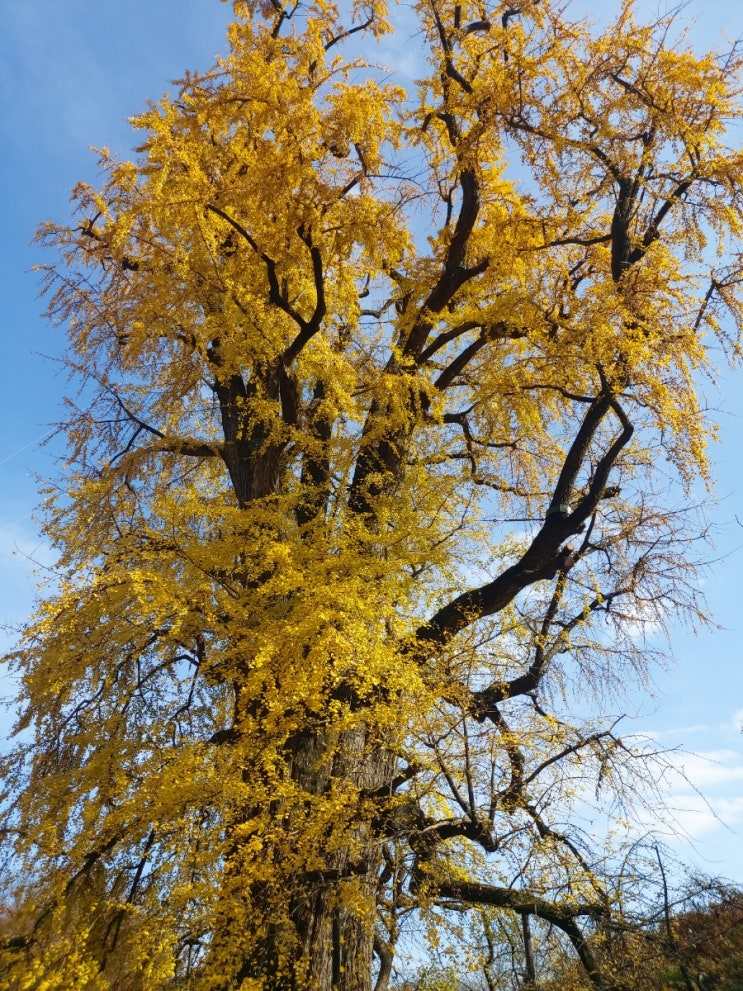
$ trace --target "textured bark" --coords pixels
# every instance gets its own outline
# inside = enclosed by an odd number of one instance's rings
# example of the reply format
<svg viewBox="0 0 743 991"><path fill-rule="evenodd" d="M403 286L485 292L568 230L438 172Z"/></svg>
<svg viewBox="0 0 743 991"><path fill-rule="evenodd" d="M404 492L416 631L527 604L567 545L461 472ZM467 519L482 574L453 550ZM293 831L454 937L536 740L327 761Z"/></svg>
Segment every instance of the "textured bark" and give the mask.
<svg viewBox="0 0 743 991"><path fill-rule="evenodd" d="M372 991L374 922L380 861L379 847L375 843L371 822L358 821L349 825L355 854L352 860L349 849L336 850L328 855L322 868L288 880L289 923L270 924L257 952L244 961L235 979L226 984L224 991L240 987L240 982L246 978L262 980L265 991ZM366 753L366 729L362 728L340 740L331 740L322 732L300 734L288 747L292 779L302 787L310 801L323 795L332 780L341 776L363 791L389 788L394 772L394 759L380 749L370 755ZM341 885L344 879L355 879L357 886L353 910L344 905ZM265 913L271 913L271 904L260 905L261 891L251 891L254 900ZM326 760L330 748L334 755Z"/></svg>

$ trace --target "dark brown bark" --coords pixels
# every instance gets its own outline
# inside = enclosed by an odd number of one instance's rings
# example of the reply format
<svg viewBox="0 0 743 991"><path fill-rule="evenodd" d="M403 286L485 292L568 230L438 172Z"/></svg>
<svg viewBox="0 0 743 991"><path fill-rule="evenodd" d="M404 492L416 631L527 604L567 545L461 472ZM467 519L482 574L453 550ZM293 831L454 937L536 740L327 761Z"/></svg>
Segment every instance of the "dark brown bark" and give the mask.
<svg viewBox="0 0 743 991"><path fill-rule="evenodd" d="M504 888L473 882L452 881L439 884L436 889L437 897L447 901L460 901L467 904L478 904L505 908L522 916L534 916L544 919L565 933L572 944L589 978L597 991L608 991L612 986L611 982L603 972L577 920L583 918L599 920L606 916L606 908L601 905L582 904L562 905L550 902L538 896L512 888Z"/></svg>
<svg viewBox="0 0 743 991"><path fill-rule="evenodd" d="M536 988L536 971L531 930L530 916L524 913L521 917L523 942L524 946L524 961L525 965L524 980L524 987L532 989Z"/></svg>
<svg viewBox="0 0 743 991"><path fill-rule="evenodd" d="M409 652L422 664L438 649L445 646L460 632L478 620L496 614L507 606L523 590L540 581L553 579L559 573L568 571L575 561L575 549L564 541L581 532L604 495L611 471L621 452L632 437L633 428L619 403L608 391L603 391L591 404L566 456L543 524L520 559L486 584L464 592L442 607L417 631ZM478 718L486 718L492 706L503 699L525 694L538 686L543 672L538 665L533 665L526 673L507 683L500 683L479 691L473 699L472 713ZM621 430L593 469L587 489L573 509L570 505L578 476L588 458L591 443L609 412L614 412L620 422Z"/></svg>
<svg viewBox="0 0 743 991"><path fill-rule="evenodd" d="M247 977L263 979L265 991L372 991L374 932L373 924L382 856L370 824L361 817L347 824L349 845L326 854L323 866L286 878L280 895L289 912L277 923L271 923L272 904L258 887L246 892L257 927L263 921L266 934L255 951L246 957L236 974L224 985L224 991L233 991ZM395 762L385 750L370 746L364 725L354 731L334 737L325 729L301 732L286 745L284 754L292 780L301 787L308 803L321 799L338 777L356 786L363 793L390 791ZM355 882L353 909L343 903L343 881ZM277 805L277 815L286 810Z"/></svg>

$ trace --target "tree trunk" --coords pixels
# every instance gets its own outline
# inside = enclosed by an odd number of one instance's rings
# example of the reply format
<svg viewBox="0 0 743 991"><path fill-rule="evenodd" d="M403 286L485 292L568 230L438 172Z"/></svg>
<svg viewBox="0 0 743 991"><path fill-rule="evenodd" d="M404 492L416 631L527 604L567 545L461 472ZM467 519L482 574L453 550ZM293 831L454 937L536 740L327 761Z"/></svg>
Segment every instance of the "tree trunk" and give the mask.
<svg viewBox="0 0 743 991"><path fill-rule="evenodd" d="M230 892L242 902L250 950L234 975L218 985L221 991L237 991L245 979L252 979L262 991L372 991L374 927L378 881L381 865L381 851L371 822L348 815L348 844L322 855L321 866L296 875L283 876L284 885L267 891L249 877L239 878L239 867L227 880L225 896L225 933L215 933L215 944L229 945L234 936L230 913ZM307 803L321 801L331 785L346 781L350 788L371 791L387 789L394 775L395 759L381 748L369 749L366 726L333 738L326 730L302 733L289 743L286 756L293 782L299 785ZM278 849L270 853L280 867L282 858L295 851ZM277 815L287 814L286 806L278 805ZM258 940L250 937L262 929ZM296 841L301 844L301 829Z"/></svg>
<svg viewBox="0 0 743 991"><path fill-rule="evenodd" d="M296 926L303 956L308 962L311 987L323 991L370 991L373 959L373 943L378 877L381 864L379 844L375 845L371 824L357 819L350 827L349 841L353 842L354 854L345 848L328 857L327 868L339 877L346 877L354 882L354 903L352 908L344 904L342 887L334 879L322 886L295 907ZM319 750L329 745L322 735L315 735L314 746L307 746L308 740L300 741L293 761L292 776L310 794L319 796L326 790L331 779L341 779L356 789L375 791L389 785L394 774L394 758L378 748L368 749L366 726L361 726L354 731L346 733L336 746L333 759L323 763Z"/></svg>
<svg viewBox="0 0 743 991"><path fill-rule="evenodd" d="M263 991L371 991L377 891L382 852L371 822L363 820L361 807L347 822L348 844L318 853L316 846L307 851L311 864L304 873L290 874L281 866L290 854L306 852L275 844L274 850L264 850L281 881L270 889L241 868L240 829L255 814L248 809L234 830L233 856L226 863L221 931L214 931L211 951L219 976L213 983L222 991L237 991L247 979L246 987ZM279 798L274 813L276 820L290 822L294 811L300 821L334 789L347 785L349 793L372 792L383 794L394 778L396 759L380 746L378 730L370 743L369 727L362 722L354 729L338 732L323 717L321 726L309 727L285 743L278 760L300 792L295 809ZM242 508L278 492L280 483L278 468L282 444L267 444L263 426L241 421L241 403L248 391L239 375L217 385L226 443L224 456L238 503ZM247 951L243 961L229 959L229 947L235 943L236 905L242 913ZM236 683L235 726L241 725L241 713L250 710L255 717L256 700L244 698L240 683ZM275 375L266 375L262 386L264 394L278 401L279 389ZM320 485L328 468L310 464L305 481ZM287 834L285 844L303 842L301 826L293 839ZM242 771L247 785L256 768Z"/></svg>

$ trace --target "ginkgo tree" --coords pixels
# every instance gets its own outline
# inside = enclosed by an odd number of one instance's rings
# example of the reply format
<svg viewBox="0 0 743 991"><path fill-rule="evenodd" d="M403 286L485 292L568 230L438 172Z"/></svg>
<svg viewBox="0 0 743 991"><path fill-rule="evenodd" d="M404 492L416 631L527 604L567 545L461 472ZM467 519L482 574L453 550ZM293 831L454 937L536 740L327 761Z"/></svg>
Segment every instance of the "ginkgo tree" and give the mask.
<svg viewBox="0 0 743 991"><path fill-rule="evenodd" d="M643 628L700 612L693 577L701 524L691 507L707 474L705 446L713 431L696 391L713 353L739 353L743 153L726 145L726 128L739 118L740 53L694 55L668 17L643 26L627 1L601 32L573 19L557 2L420 0L414 26L377 0L345 5L235 2L228 55L133 120L140 142L132 162L101 153L101 186L78 185L71 226L45 225L38 236L55 251L45 276L51 317L69 330L67 361L82 387L68 407L69 462L46 506L44 531L58 553L56 573L10 662L22 678L17 744L5 761L4 832L11 842L15 907L0 948L6 988L384 991L395 978L395 953L412 931L478 968L493 934L550 924L598 989L614 986L588 936L621 924L629 867L615 874L607 847L580 830L593 804L633 797L643 756L610 719L612 692L644 677ZM420 66L418 83L383 66L402 51Z"/></svg>

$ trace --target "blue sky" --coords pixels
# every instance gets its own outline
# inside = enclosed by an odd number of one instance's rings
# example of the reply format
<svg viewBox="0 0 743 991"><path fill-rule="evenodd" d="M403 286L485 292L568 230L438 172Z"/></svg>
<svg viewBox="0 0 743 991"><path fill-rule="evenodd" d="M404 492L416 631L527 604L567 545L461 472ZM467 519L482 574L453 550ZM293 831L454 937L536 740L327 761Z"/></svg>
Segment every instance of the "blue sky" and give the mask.
<svg viewBox="0 0 743 991"><path fill-rule="evenodd" d="M0 0L0 188L3 194L0 257L2 359L0 377L0 623L19 624L31 609L34 593L33 563L49 563L50 553L35 528L31 514L39 500L37 477L53 477L62 447L56 438L42 446L50 424L60 418L60 400L69 386L55 359L63 345L63 333L41 320L37 278L30 270L42 257L29 243L37 222L67 218L69 189L80 179L95 181L95 158L88 146L105 146L127 156L134 140L126 122L186 69L206 68L223 45L230 7L215 0L43 0ZM712 451L720 503L710 509L717 549L703 588L719 628L693 636L679 629L672 634L676 665L656 674L654 697L637 697L628 711L630 731L650 734L665 746L680 748L674 759L699 791L674 774L661 784L688 838L672 840L680 855L707 871L743 882L743 467L743 370L725 374L707 398L721 427L721 443ZM692 35L698 44L719 45L723 36L743 36L743 9L737 0L719 0L713 5L691 0L683 16L698 19ZM589 7L593 17L609 15L619 3L603 0L600 5L575 2L574 12ZM652 1L640 5L652 15L665 8ZM394 66L395 49L388 45L385 57ZM0 692L8 692L8 682L0 682ZM648 827L663 825L650 817Z"/></svg>

